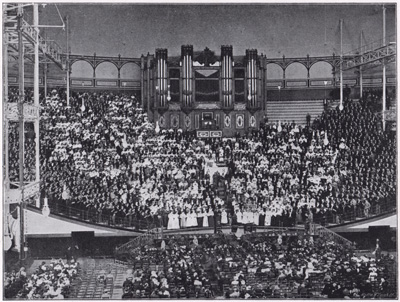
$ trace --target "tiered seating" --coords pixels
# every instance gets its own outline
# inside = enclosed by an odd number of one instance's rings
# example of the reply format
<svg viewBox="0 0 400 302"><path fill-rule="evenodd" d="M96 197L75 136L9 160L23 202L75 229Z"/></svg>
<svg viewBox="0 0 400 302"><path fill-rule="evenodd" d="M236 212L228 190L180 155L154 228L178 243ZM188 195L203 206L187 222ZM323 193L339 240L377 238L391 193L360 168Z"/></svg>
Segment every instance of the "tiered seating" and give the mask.
<svg viewBox="0 0 400 302"><path fill-rule="evenodd" d="M101 299L104 292L107 290L111 297L113 292L114 286L114 282L118 273L117 267L113 266L113 260L109 260L99 259L95 260L91 259L91 260L88 264L87 270L82 274L79 290L77 290L76 298L81 299ZM104 279L99 279L100 275L104 275Z"/></svg>
<svg viewBox="0 0 400 302"><path fill-rule="evenodd" d="M324 107L323 100L283 100L279 101L271 100L272 101L267 101L266 106L267 114L269 122L278 122L279 120L282 122L290 122L294 121L297 125L306 125L306 117L309 113L312 121L323 112Z"/></svg>
<svg viewBox="0 0 400 302"><path fill-rule="evenodd" d="M111 299L120 299L123 294L123 286L122 288L123 283L125 280L125 272L127 268L123 266L115 266L115 270L116 272L113 284Z"/></svg>
<svg viewBox="0 0 400 302"><path fill-rule="evenodd" d="M76 290L75 297L79 299L82 299L88 296L86 295L91 292L93 287L91 283L93 272L95 266L95 262L93 259L89 259L86 263L85 267L82 268L81 281L79 285L79 288Z"/></svg>

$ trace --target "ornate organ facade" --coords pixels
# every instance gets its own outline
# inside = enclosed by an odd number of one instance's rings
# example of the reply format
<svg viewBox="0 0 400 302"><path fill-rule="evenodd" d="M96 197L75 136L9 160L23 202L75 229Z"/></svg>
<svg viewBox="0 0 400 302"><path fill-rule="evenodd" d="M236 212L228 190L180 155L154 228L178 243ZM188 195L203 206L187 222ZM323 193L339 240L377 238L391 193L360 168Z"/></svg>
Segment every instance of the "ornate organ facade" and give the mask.
<svg viewBox="0 0 400 302"><path fill-rule="evenodd" d="M196 130L204 135L217 136L229 136L257 127L264 116L264 106L266 99L266 90L265 79L266 71L265 56L259 55L255 49L249 49L244 56L233 56L233 46L222 46L219 55L208 49L196 53L191 45L182 45L181 50L181 55L177 57L169 56L167 49L156 49L155 55L141 56L142 104L155 124L157 121L161 129L181 129L186 132Z"/></svg>

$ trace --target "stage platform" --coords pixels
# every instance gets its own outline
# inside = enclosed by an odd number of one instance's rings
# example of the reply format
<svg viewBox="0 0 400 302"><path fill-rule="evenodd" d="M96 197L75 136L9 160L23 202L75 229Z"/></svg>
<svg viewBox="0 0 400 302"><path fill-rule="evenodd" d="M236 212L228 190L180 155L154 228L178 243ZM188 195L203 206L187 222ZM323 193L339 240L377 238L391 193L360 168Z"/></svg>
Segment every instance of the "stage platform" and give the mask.
<svg viewBox="0 0 400 302"><path fill-rule="evenodd" d="M397 230L397 224L398 218L396 213L391 213L385 214L375 217L368 218L342 225L333 227L329 227L330 230L339 233L362 232L368 232L370 226L389 226L391 230Z"/></svg>

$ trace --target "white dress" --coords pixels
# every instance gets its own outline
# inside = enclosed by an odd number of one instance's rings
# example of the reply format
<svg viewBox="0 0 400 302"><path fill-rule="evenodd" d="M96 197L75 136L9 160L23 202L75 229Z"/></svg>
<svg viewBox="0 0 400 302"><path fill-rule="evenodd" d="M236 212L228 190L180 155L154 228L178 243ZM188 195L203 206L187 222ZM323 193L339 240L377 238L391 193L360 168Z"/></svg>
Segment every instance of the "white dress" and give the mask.
<svg viewBox="0 0 400 302"><path fill-rule="evenodd" d="M253 214L253 224L257 225L258 227L259 221L259 212L255 211Z"/></svg>
<svg viewBox="0 0 400 302"><path fill-rule="evenodd" d="M192 219L192 213L188 213L187 216L186 223L186 227L192 227L193 222Z"/></svg>
<svg viewBox="0 0 400 302"><path fill-rule="evenodd" d="M228 224L228 219L226 210L223 210L221 214L221 224Z"/></svg>
<svg viewBox="0 0 400 302"><path fill-rule="evenodd" d="M208 220L208 218L207 213L201 213L201 215L203 218L203 227L209 227Z"/></svg>
<svg viewBox="0 0 400 302"><path fill-rule="evenodd" d="M198 223L197 225L197 218L196 213L190 213L188 216L188 226L193 227L197 227Z"/></svg>
<svg viewBox="0 0 400 302"><path fill-rule="evenodd" d="M179 229L179 223L178 214L174 213L170 213L169 215L168 213L168 219L169 217L168 224L168 229Z"/></svg>
<svg viewBox="0 0 400 302"><path fill-rule="evenodd" d="M187 215L185 213L181 213L180 215L181 223L181 227L183 228L187 227Z"/></svg>
<svg viewBox="0 0 400 302"><path fill-rule="evenodd" d="M178 229L180 228L179 221L179 214L175 213L173 217L173 224L174 228L173 226L174 229Z"/></svg>
<svg viewBox="0 0 400 302"><path fill-rule="evenodd" d="M174 229L174 216L175 214L171 212L171 213L168 214L168 222L167 229Z"/></svg>

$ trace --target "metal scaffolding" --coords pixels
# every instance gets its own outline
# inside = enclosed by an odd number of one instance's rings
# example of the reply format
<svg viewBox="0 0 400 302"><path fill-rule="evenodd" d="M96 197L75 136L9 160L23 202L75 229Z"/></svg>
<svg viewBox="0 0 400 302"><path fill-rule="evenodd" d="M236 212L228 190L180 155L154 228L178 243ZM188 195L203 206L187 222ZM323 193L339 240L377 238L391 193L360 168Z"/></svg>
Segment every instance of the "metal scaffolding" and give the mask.
<svg viewBox="0 0 400 302"><path fill-rule="evenodd" d="M345 56L341 58L340 79L341 77L341 102L342 100L342 72L356 68L358 69L360 77L360 95L362 98L362 67L366 65L373 66L382 66L382 129L385 130L386 122L386 70L387 64L396 61L396 35L386 36L386 9L384 5L382 7L382 15L383 27L382 38L366 45L360 45L360 48L353 50ZM341 21L341 32L342 30L342 19Z"/></svg>
<svg viewBox="0 0 400 302"><path fill-rule="evenodd" d="M38 3L22 5L3 4L3 74L4 78L3 85L3 121L5 152L3 188L4 196L3 212L5 216L10 212L9 204L19 204L20 244L16 248L19 253L21 263L26 259L27 247L25 237L25 221L26 201L30 198L35 198L37 207L40 207L40 155L39 126L40 114L39 91L39 63L53 63L62 69L62 55L61 48L53 41L46 41L39 34L39 16ZM35 138L35 173L34 180L25 178L24 165L25 126L26 122L33 123ZM18 122L19 144L19 177L18 181L10 181L9 168L9 124ZM18 66L18 102L9 102L8 91L8 63L10 57L16 59ZM34 81L33 85L34 103L25 103L25 85L24 66L26 62L34 65ZM33 26L24 19L24 6L33 5Z"/></svg>
<svg viewBox="0 0 400 302"><path fill-rule="evenodd" d="M396 51L396 45L395 41L390 43L372 50L367 51L359 55L357 55L352 58L347 57L347 58L343 60L343 67L344 65L343 71L369 64L383 64L384 59L386 64L387 63L395 61Z"/></svg>

